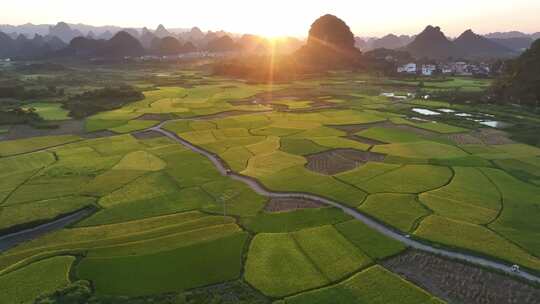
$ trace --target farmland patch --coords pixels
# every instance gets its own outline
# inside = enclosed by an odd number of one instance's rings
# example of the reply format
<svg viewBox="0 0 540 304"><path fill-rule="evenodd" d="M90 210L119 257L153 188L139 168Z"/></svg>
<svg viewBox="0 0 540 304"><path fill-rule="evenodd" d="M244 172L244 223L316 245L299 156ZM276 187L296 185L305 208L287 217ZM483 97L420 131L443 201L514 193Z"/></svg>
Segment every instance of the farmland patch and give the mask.
<svg viewBox="0 0 540 304"><path fill-rule="evenodd" d="M283 212L292 211L300 209L305 209L320 208L325 206L323 204L305 199L281 198L274 198L269 201L265 206L265 211L270 212Z"/></svg>
<svg viewBox="0 0 540 304"><path fill-rule="evenodd" d="M452 303L469 303L473 304L490 303L513 303L534 304L540 297L540 290L531 286L503 275L488 271L481 268L446 259L423 252L412 250L387 260L382 263L385 267L426 289L433 294Z"/></svg>
<svg viewBox="0 0 540 304"><path fill-rule="evenodd" d="M63 287L69 283L68 275L71 266L75 259L74 257L60 256L39 261L31 264L25 267L10 273L6 274L0 276L0 286L2 286L2 291L0 294L0 302L5 303L32 303L35 298L44 293L50 293L59 288Z"/></svg>
<svg viewBox="0 0 540 304"><path fill-rule="evenodd" d="M329 175L333 175L354 169L360 165L370 161L380 162L384 160L385 155L377 153L359 151L352 149L337 149L306 156L308 162L305 167L310 170L319 173Z"/></svg>
<svg viewBox="0 0 540 304"><path fill-rule="evenodd" d="M217 283L238 278L241 270L241 255L247 236L241 232L232 236L213 241L150 255L106 258L86 258L81 261L77 271L79 277L90 280L94 283L97 294L104 295L119 295L138 296L178 291Z"/></svg>
<svg viewBox="0 0 540 304"><path fill-rule="evenodd" d="M416 195L385 193L369 195L366 200L358 209L388 224L397 228L402 231L407 232L413 229L418 220L429 214L429 211L418 202Z"/></svg>
<svg viewBox="0 0 540 304"><path fill-rule="evenodd" d="M305 293L285 299L285 303L290 304L337 303L341 304L352 303L359 303L382 304L392 303L409 304L427 304L433 299L432 296L422 289L379 266L373 266L356 274L342 283Z"/></svg>

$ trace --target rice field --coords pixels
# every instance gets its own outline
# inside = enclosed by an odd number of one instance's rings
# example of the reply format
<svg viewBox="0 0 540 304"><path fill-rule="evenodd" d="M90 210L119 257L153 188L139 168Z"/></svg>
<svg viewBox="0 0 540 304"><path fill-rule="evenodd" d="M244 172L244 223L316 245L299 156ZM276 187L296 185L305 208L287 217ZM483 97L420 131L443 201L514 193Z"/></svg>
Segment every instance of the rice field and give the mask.
<svg viewBox="0 0 540 304"><path fill-rule="evenodd" d="M8 274L0 275L0 283L2 287L2 293L0 293L0 301L3 303L32 303L35 298L45 293L50 293L69 284L69 272L75 258L68 256L58 256L36 262Z"/></svg>
<svg viewBox="0 0 540 304"><path fill-rule="evenodd" d="M371 259L348 241L332 226L324 226L291 233L271 234L258 234L252 242L246 264L246 280L266 295L278 297L296 293L305 290L325 285L369 264ZM282 263L285 259L289 263Z"/></svg>
<svg viewBox="0 0 540 304"><path fill-rule="evenodd" d="M365 75L332 73L322 79L306 80L267 86L211 76L199 71L175 71L181 85L152 83L150 78L137 81L137 87L145 88L144 99L111 111L98 113L84 120L84 131L66 135L48 135L17 139L10 128L0 127L6 139L0 141L0 231L16 231L50 221L90 205L96 207L96 212L74 224L0 253L0 299L1 303L31 303L40 294L53 293L69 284L72 277L90 282L94 299L159 302L160 297L187 298L191 295L226 290L225 285L240 281L267 303L402 303L441 304L442 300L380 265L387 259L404 255L406 246L375 231L339 209L313 202L273 201L226 174L222 175L211 161L168 138L145 130L166 120L163 129L219 157L230 170L257 180L266 190L315 194L359 211L391 228L439 246L505 261L540 272L539 204L540 200L540 148L511 140L503 131L496 133L439 120L425 121L406 115L412 106L454 109L455 105L442 101L409 100L403 103L381 96L381 79ZM485 81L459 78L443 82L430 82L425 88L477 90L485 88ZM70 118L54 103L32 104L46 120L57 121Z"/></svg>
<svg viewBox="0 0 540 304"><path fill-rule="evenodd" d="M344 282L317 290L308 292L295 296L286 298L284 302L288 304L321 303L378 303L382 304L389 303L404 303L418 304L443 303L432 297L425 291L402 279L398 276L379 266L373 266L356 274ZM385 289L385 293L380 291Z"/></svg>

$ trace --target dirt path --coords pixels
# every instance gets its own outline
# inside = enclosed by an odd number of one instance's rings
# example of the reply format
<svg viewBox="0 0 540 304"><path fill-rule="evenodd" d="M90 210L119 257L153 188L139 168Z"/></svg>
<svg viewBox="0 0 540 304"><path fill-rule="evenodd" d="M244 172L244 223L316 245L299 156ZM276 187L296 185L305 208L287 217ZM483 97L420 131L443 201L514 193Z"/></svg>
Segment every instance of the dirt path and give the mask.
<svg viewBox="0 0 540 304"><path fill-rule="evenodd" d="M267 190L263 185L259 183L256 179L233 172L225 164L217 155L194 145L173 133L162 128L167 122L162 123L149 129L153 131L158 132L179 143L193 151L207 157L221 174L242 182L248 186L257 193L270 198L293 199L305 199L342 209L346 213L359 220L371 228L379 232L412 248L446 257L467 262L476 265L496 270L518 278L533 282L540 283L540 277L524 271L518 273L512 272L511 265L485 258L464 253L433 247L425 243L410 238L376 221L356 210L340 204L329 199L306 193L282 192L275 192Z"/></svg>

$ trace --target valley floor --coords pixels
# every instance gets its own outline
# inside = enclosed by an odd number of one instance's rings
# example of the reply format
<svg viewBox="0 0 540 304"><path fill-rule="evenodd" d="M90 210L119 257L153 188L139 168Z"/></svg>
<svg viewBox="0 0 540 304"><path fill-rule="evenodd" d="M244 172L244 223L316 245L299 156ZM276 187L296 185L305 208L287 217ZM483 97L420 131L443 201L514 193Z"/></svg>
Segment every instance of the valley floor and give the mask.
<svg viewBox="0 0 540 304"><path fill-rule="evenodd" d="M55 107L42 106L60 128L48 130L16 125L5 128L0 146L0 231L5 235L35 227L88 207L97 211L79 221L0 252L0 282L8 292L0 294L0 302L21 303L59 299L72 293L105 303L112 298L117 303L205 303L212 300L222 303L434 303L537 302L540 267L540 159L540 148L520 142L513 132L482 126L480 116L511 123L540 121L534 113L515 113L495 107L477 107L431 100L397 99L379 95L390 90L402 95L412 89L400 83L361 74L333 73L323 78L269 86L219 78L194 70L174 74L156 82L131 74L125 81L144 89L145 99L77 121L60 115ZM481 286L463 283L458 291L451 280L461 280L464 274L485 279ZM23 291L20 287L30 275L36 281ZM473 87L478 83L467 79L452 83ZM418 114L418 107L439 113L433 116ZM441 271L462 270L442 280ZM523 269L516 274L509 269L514 263ZM491 285L514 292L497 292Z"/></svg>

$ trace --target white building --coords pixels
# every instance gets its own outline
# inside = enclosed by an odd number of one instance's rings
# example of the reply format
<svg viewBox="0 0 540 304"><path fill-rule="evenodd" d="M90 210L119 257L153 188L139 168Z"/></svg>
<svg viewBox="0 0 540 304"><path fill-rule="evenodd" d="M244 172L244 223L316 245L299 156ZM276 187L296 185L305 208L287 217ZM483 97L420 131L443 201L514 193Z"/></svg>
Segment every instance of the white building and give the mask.
<svg viewBox="0 0 540 304"><path fill-rule="evenodd" d="M468 75L470 74L468 70L468 64L465 62L455 62L453 65L454 72L458 75Z"/></svg>
<svg viewBox="0 0 540 304"><path fill-rule="evenodd" d="M427 65L422 65L422 75L427 76L432 76L435 72L437 68L437 66L436 65L426 64Z"/></svg>
<svg viewBox="0 0 540 304"><path fill-rule="evenodd" d="M409 63L398 67L397 70L398 73L417 74L417 67L416 63Z"/></svg>
<svg viewBox="0 0 540 304"><path fill-rule="evenodd" d="M443 66L441 70L442 74L446 75L453 74L454 72L454 71L451 66Z"/></svg>

